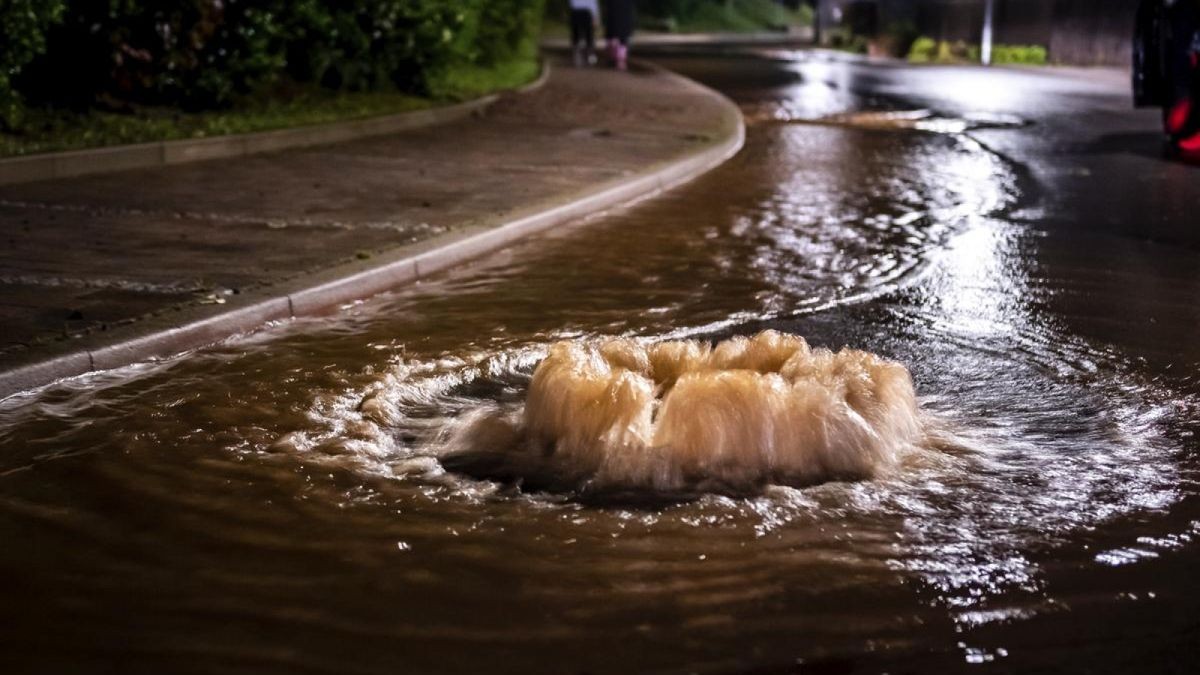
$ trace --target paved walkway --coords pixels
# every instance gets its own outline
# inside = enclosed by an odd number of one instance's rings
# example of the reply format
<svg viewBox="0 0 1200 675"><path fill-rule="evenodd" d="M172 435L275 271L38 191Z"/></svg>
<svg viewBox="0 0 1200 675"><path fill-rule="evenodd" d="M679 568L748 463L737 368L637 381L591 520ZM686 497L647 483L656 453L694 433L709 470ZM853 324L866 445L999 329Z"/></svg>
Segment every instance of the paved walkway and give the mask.
<svg viewBox="0 0 1200 675"><path fill-rule="evenodd" d="M668 73L641 68L626 74L600 69L580 70L558 66L544 87L533 92L507 95L476 119L391 136L246 158L0 187L0 372L75 351L170 324L173 316L215 315L254 296L277 295L281 286L303 287L306 279L328 278L331 270L364 266L457 228L501 223L518 215L569 202L597 185L697 151L729 135L729 106L703 89Z"/></svg>

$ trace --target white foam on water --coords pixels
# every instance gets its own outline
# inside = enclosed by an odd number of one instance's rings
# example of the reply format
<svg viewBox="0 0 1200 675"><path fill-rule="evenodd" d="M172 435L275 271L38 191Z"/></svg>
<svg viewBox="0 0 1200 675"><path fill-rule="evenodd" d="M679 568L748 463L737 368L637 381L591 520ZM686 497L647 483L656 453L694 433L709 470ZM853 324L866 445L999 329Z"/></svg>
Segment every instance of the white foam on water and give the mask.
<svg viewBox="0 0 1200 675"><path fill-rule="evenodd" d="M523 410L484 407L462 417L451 429L440 453L443 463L467 474L576 490L758 492L768 485L810 485L833 480L865 480L894 469L904 455L925 444L928 436L909 373L904 366L863 351L811 349L802 338L768 330L752 338L736 337L713 346L701 341L649 342L630 338L557 342L535 370Z"/></svg>

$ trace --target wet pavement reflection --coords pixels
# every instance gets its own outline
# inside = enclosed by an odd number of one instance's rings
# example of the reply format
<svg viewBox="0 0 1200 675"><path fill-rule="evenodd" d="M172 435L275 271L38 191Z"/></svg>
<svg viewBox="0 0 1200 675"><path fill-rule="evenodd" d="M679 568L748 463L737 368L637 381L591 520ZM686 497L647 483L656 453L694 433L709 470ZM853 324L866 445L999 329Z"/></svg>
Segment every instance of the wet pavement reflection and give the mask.
<svg viewBox="0 0 1200 675"><path fill-rule="evenodd" d="M1191 580L1199 554L1196 334L1200 286L1195 248L1045 224L1065 218L1027 171L975 135L967 111L920 93L908 100L870 66L742 56L661 55L662 63L725 90L743 105L750 123L747 148L727 165L685 187L531 241L431 281L316 319L291 322L190 355L62 383L0 403L0 587L11 622L0 638L6 672L60 672L109 668L123 672L742 672L952 670L987 662L1023 669L1167 670L1196 660L1199 594ZM435 450L448 422L489 402L519 403L549 342L585 336L722 339L767 328L794 332L821 346L863 348L902 362L912 371L921 404L961 446L885 479L797 488L775 486L746 499L715 495L666 504L596 504L453 474L439 464ZM931 128L877 121L919 109L958 123ZM1001 127L988 134L1022 134L1040 124L1036 109ZM970 109L1006 121L1018 113L999 99Z"/></svg>

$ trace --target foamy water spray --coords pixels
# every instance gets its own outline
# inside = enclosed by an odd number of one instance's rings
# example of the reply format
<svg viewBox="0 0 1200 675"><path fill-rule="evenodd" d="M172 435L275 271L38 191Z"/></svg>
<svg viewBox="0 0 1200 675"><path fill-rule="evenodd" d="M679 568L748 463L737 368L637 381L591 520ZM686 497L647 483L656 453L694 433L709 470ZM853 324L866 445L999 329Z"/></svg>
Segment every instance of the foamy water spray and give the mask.
<svg viewBox="0 0 1200 675"><path fill-rule="evenodd" d="M770 484L805 485L832 480L869 478L894 466L903 454L922 443L924 432L909 372L901 365L863 351L812 349L799 337L768 330L752 338L733 338L713 346L700 341L673 341L651 344L631 339L555 343L535 371L523 410L483 410L467 415L451 432L442 459L447 468L484 477L527 482L539 487L590 490L751 492Z"/></svg>

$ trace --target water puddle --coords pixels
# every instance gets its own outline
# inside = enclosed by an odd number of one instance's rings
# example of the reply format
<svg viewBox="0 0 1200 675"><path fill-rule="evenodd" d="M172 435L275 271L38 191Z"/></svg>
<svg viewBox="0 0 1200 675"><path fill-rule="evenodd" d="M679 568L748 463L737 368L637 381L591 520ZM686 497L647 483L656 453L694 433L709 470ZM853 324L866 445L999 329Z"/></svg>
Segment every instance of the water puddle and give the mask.
<svg viewBox="0 0 1200 675"><path fill-rule="evenodd" d="M888 131L917 131L941 134L963 134L978 129L1018 128L1027 126L1030 122L1015 115L987 112L969 112L959 115L943 115L927 109L907 110L876 110L840 112L813 117L808 109L794 109L787 104L771 103L763 105L749 107L746 113L747 121L752 124L806 124Z"/></svg>

